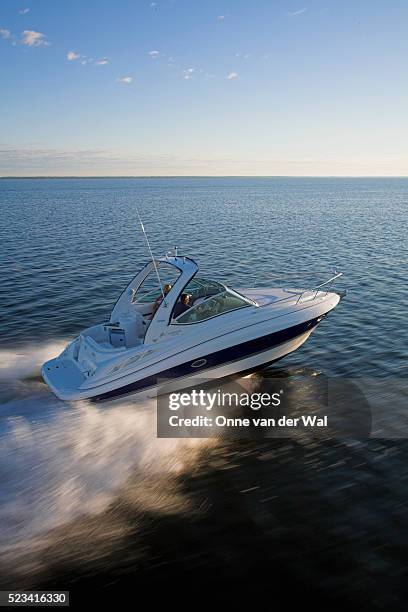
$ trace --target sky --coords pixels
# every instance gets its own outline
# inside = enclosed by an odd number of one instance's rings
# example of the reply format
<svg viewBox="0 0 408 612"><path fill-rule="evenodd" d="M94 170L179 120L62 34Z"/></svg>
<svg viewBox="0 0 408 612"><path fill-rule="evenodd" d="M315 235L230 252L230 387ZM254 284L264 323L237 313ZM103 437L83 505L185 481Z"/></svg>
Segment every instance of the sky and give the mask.
<svg viewBox="0 0 408 612"><path fill-rule="evenodd" d="M265 176L407 176L408 168L408 0L147 0L0 0L0 176L154 176L158 175Z"/></svg>

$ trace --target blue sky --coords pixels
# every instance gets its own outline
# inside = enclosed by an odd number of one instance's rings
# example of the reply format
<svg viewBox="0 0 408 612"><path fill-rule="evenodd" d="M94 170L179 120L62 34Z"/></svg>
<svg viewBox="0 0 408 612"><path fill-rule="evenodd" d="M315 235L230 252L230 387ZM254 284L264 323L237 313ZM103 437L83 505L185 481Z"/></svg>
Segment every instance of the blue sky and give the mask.
<svg viewBox="0 0 408 612"><path fill-rule="evenodd" d="M236 0L232 1L142 0L2 0L0 6L0 175L365 175L408 175L408 0Z"/></svg>

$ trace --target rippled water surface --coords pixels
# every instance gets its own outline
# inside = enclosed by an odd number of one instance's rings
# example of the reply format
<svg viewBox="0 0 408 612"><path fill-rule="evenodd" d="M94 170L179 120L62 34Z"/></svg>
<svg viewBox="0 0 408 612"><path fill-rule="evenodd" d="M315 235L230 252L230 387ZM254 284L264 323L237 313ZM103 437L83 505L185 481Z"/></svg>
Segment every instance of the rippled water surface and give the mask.
<svg viewBox="0 0 408 612"><path fill-rule="evenodd" d="M133 519L121 514L124 505L135 513L137 525L148 516L181 517L189 512L208 534L207 518L216 506L237 521L256 514L262 542L268 533L270 550L276 550L264 503L286 533L290 522L284 500L294 496L319 499L316 509L303 516L301 537L316 543L317 557L326 548L311 536L323 525L325 537L334 542L341 532L350 545L349 556L357 568L360 552L374 573L383 568L397 576L401 564L391 521L407 522L403 495L406 479L406 446L378 445L378 453L351 445L331 450L301 441L294 446L275 447L273 459L264 445L241 448L230 443L225 447L210 441L157 440L155 436L155 406L145 404L137 409L125 402L116 409L99 410L84 402L73 406L57 401L39 379L39 364L59 352L66 341L90 324L106 319L119 293L148 257L136 214L139 209L156 254L163 254L174 246L197 260L204 274L236 287L290 283L325 280L334 268L345 272L339 287L348 289L348 295L301 349L278 364L280 375L291 376L297 372L382 381L374 395L406 420L406 392L396 389L394 381L405 379L407 372L408 243L407 238L408 179L335 179L165 178L161 179L5 179L0 181L1 246L0 293L0 544L8 560L19 558L21 542L32 541L27 567L20 564L20 578L44 572L54 563L57 543L63 538L78 577L84 563L98 564L131 529L136 543L129 548L128 568L142 555L139 540L155 550L159 565L169 563L169 543L164 553L154 535L161 527L135 530ZM357 485L375 473L396 499L388 506L378 492L382 511L369 510L378 500L373 490L367 493L362 512L356 514L339 482ZM349 521L335 528L321 520L327 509L333 512L341 505ZM361 515L384 548L360 541ZM47 535L48 555L36 556L37 547L45 548L35 537ZM224 541L223 555L242 564L241 551L232 553ZM97 534L91 517L102 515L103 530ZM303 472L296 471L292 459L300 453ZM276 466L287 475L285 482L277 480ZM285 567L288 557L269 560ZM85 549L70 546L79 537ZM242 497L246 491L258 491L254 498ZM280 499L273 482L286 493ZM99 546L86 550L95 537ZM191 526L192 542L200 538ZM186 559L190 559L189 544L185 541ZM396 432L400 421L392 423Z"/></svg>
<svg viewBox="0 0 408 612"><path fill-rule="evenodd" d="M348 296L326 324L294 359L336 374L386 375L400 373L404 366L407 337L405 318L408 293L406 278L408 259L407 225L408 179L247 179L177 179L81 179L1 180L0 187L2 263L0 270L1 337L3 345L10 347L72 336L85 326L106 318L121 289L146 260L147 253L137 218L137 207L144 220L155 254L163 254L177 244L182 252L196 258L204 273L237 286L269 285L270 275L309 274L323 281L334 267L345 273L343 284L349 291Z"/></svg>

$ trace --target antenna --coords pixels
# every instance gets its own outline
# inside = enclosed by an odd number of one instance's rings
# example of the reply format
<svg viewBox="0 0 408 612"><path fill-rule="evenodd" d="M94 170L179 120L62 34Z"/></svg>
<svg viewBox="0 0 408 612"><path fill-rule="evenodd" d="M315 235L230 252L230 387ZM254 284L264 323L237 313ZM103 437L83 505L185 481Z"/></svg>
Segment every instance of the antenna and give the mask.
<svg viewBox="0 0 408 612"><path fill-rule="evenodd" d="M138 209L136 205L136 210L137 214L142 230L143 233L145 237L148 248L154 267L157 277L161 291L163 300L165 305L167 305L166 302L162 284L157 265L150 246L149 240L142 221L142 220Z"/></svg>

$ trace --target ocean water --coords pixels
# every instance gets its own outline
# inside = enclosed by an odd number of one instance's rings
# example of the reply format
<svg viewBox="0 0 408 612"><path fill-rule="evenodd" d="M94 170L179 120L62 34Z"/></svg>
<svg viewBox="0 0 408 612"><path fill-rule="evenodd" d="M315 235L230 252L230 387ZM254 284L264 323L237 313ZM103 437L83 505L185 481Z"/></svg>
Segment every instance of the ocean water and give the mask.
<svg viewBox="0 0 408 612"><path fill-rule="evenodd" d="M267 286L271 284L312 285L327 279L335 268L345 273L337 288L347 289L347 296L300 350L279 363L280 376L317 375L376 381L375 395L389 415L376 423L377 437L387 428L396 435L403 424L407 428L406 390L395 387L407 377L408 242L407 237L408 179L284 178L192 178L108 179L0 179L0 341L0 546L10 568L30 541L30 563L19 568L20 579L46 571L53 561L44 561L43 542L57 542L64 525L81 525L84 541L94 528L91 517L106 513L120 494L137 506L138 518L147 510L158 515L182 516L193 502L187 493L176 495L178 474L184 479L208 466L208 456L216 457L211 468L226 470L237 466L237 449L229 444L227 450L209 441L157 440L155 436L155 406L146 404L137 409L127 401L117 408L101 410L87 404L69 405L55 399L39 378L40 363L57 354L67 341L88 325L107 319L118 294L149 257L136 215L139 209L155 254L164 254L177 244L179 251L196 259L203 274L236 287ZM407 478L405 446L377 442L381 461L381 483L392 482L391 494L401 501L399 521L407 522L402 487ZM309 453L311 474L318 464L323 474L340 459L301 440L302 452ZM105 515L104 543L100 553L105 559L111 538L115 543L128 529L127 520L107 520ZM371 473L375 460L371 450L357 450L361 475ZM371 492L364 505L371 528L381 530L382 516L370 514ZM215 471L203 499L216 493L218 480ZM269 488L275 476L272 462L262 476ZM244 464L243 469L256 483L258 474ZM334 486L330 478L322 479L322 492ZM293 490L285 488L288 499L300 485L297 473ZM373 567L383 564L368 547L366 557L373 553ZM244 453L264 455L256 445ZM399 567L400 557L391 555L392 568ZM320 519L318 513L310 519L311 531ZM78 555L76 570L89 561ZM289 462L290 448L280 454ZM399 482L391 480L398 466ZM355 471L346 475L354 483ZM397 537L386 532L383 540ZM349 520L353 520L352 510L347 506Z"/></svg>
<svg viewBox="0 0 408 612"><path fill-rule="evenodd" d="M334 375L399 375L405 369L407 334L405 322L408 291L406 279L408 260L407 222L408 179L210 178L153 179L71 179L1 180L0 188L2 264L0 270L1 339L3 348L12 349L34 343L39 346L73 336L89 324L106 319L120 291L147 260L148 255L137 217L139 208L155 254L163 254L176 245L185 254L197 259L202 272L234 286L268 286L272 281L279 284L279 277L326 280L334 267L345 274L340 286L348 289L348 296L326 324L294 359L319 367Z"/></svg>

